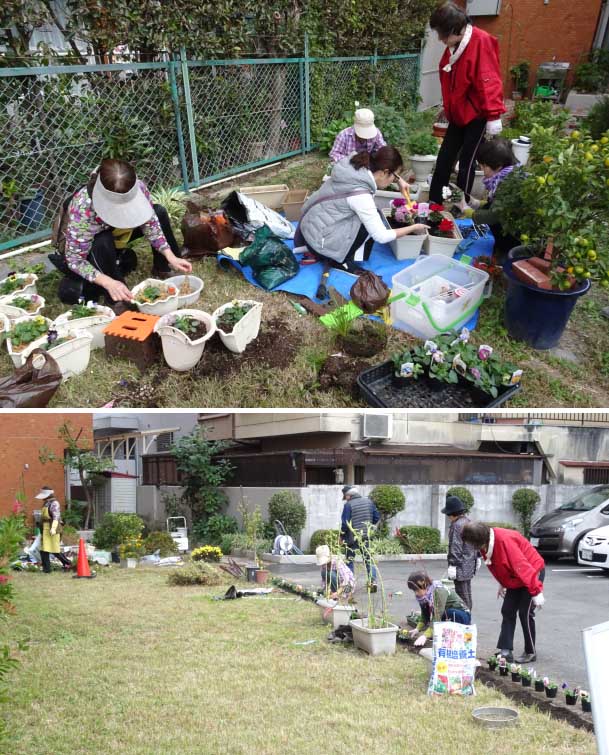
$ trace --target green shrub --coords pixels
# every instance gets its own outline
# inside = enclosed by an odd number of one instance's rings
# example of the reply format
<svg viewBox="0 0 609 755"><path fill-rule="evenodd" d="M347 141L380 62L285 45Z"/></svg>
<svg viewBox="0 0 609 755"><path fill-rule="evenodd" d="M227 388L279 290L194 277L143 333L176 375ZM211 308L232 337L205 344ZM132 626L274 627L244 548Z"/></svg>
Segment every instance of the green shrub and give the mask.
<svg viewBox="0 0 609 755"><path fill-rule="evenodd" d="M224 536L227 538L231 538L230 544L232 553L236 550L253 550L254 546L254 542L244 533L235 533L235 534ZM256 549L257 555L271 552L273 545L273 541L268 539L256 539ZM221 546L222 553L228 553L228 550Z"/></svg>
<svg viewBox="0 0 609 755"><path fill-rule="evenodd" d="M439 146L437 141L429 131L416 131L409 136L407 143L407 147L410 155L436 155L438 152Z"/></svg>
<svg viewBox="0 0 609 755"><path fill-rule="evenodd" d="M159 550L159 554L161 558L169 556L178 552L178 547L175 541L170 534L164 531L153 531L149 533L144 542L146 554L152 554Z"/></svg>
<svg viewBox="0 0 609 755"><path fill-rule="evenodd" d="M106 513L100 524L96 529L92 541L96 548L104 550L110 550L131 538L135 538L139 536L143 530L145 525L143 519L136 514L114 513Z"/></svg>
<svg viewBox="0 0 609 755"><path fill-rule="evenodd" d="M216 546L207 545L194 549L191 553L191 561L218 562L221 560L223 553L221 549Z"/></svg>
<svg viewBox="0 0 609 755"><path fill-rule="evenodd" d="M317 547L321 545L328 545L332 553L336 553L338 550L338 542L340 531L332 529L329 530L325 529L315 531L315 532L311 535L309 549L311 553L315 553Z"/></svg>
<svg viewBox="0 0 609 755"><path fill-rule="evenodd" d="M405 145L407 140L407 129L406 120L403 114L396 108L378 101L373 107L373 111L375 115L375 124L382 133L385 140L389 145L396 146Z"/></svg>
<svg viewBox="0 0 609 755"><path fill-rule="evenodd" d="M602 48L598 48L591 51L588 56L588 60L576 66L575 71L574 88L581 91L594 93L605 92L609 84L609 50Z"/></svg>
<svg viewBox="0 0 609 755"><path fill-rule="evenodd" d="M466 488L462 486L453 486L446 491L446 496L455 496L459 498L465 506L467 514L470 511L474 504L474 498L471 492Z"/></svg>
<svg viewBox="0 0 609 755"><path fill-rule="evenodd" d="M334 144L337 134L344 129L353 125L353 117L348 117L350 118L345 117L338 119L332 121L325 126L318 141L318 147L322 153L329 154Z"/></svg>
<svg viewBox="0 0 609 755"><path fill-rule="evenodd" d="M404 552L418 554L443 552L440 539L440 533L438 529L424 526L409 525L411 526L404 526L396 530L396 536L400 543Z"/></svg>
<svg viewBox="0 0 609 755"><path fill-rule="evenodd" d="M68 504L66 500L66 507L64 511L62 511L62 518L66 525L69 525L77 530L83 527L87 505L86 501L71 500Z"/></svg>
<svg viewBox="0 0 609 755"><path fill-rule="evenodd" d="M234 517L221 514L215 514L205 520L200 520L193 526L193 533L198 541L216 545L220 545L223 535L235 533L238 531L238 522Z"/></svg>
<svg viewBox="0 0 609 755"><path fill-rule="evenodd" d="M78 530L74 527L66 524L63 528L61 536L61 542L65 545L77 545L79 542L79 534Z"/></svg>
<svg viewBox="0 0 609 755"><path fill-rule="evenodd" d="M379 485L374 487L370 494L370 498L375 504L379 511L381 518L378 527L379 532L385 537L388 533L388 529L387 520L390 519L402 510L405 504L405 497L400 487L396 485Z"/></svg>
<svg viewBox="0 0 609 755"><path fill-rule="evenodd" d="M516 490L512 497L512 505L518 516L520 521L520 525L522 533L525 537L529 536L533 514L536 507L540 500L539 494L534 490L526 488Z"/></svg>
<svg viewBox="0 0 609 755"><path fill-rule="evenodd" d="M405 553L400 540L395 537L387 537L385 538L380 538L373 541L373 548L374 554L383 555L400 555Z"/></svg>
<svg viewBox="0 0 609 755"><path fill-rule="evenodd" d="M223 576L218 569L204 562L193 562L169 573L168 580L169 585L178 586L198 585L209 586L213 586L221 584L224 580Z"/></svg>
<svg viewBox="0 0 609 755"><path fill-rule="evenodd" d="M496 528L494 527L513 530L518 530L518 527L510 523L502 522L485 522L490 528Z"/></svg>
<svg viewBox="0 0 609 755"><path fill-rule="evenodd" d="M304 526L306 522L306 509L301 499L299 494L293 491L280 491L272 496L268 505L270 523L278 520L284 525L286 532L296 540Z"/></svg>
<svg viewBox="0 0 609 755"><path fill-rule="evenodd" d="M236 532L233 534L227 534L222 536L220 544L220 548L225 555L231 554L234 546L235 539L237 536Z"/></svg>
<svg viewBox="0 0 609 755"><path fill-rule="evenodd" d="M609 96L605 96L601 100L594 104L583 121L583 126L590 131L592 137L596 140L600 139L609 129Z"/></svg>
<svg viewBox="0 0 609 755"><path fill-rule="evenodd" d="M517 130L519 135L531 135L534 126L546 128L551 128L557 131L562 131L570 117L570 112L564 108L555 108L552 102L537 100L533 101L527 100L521 100L516 103L514 117L511 123L511 128Z"/></svg>

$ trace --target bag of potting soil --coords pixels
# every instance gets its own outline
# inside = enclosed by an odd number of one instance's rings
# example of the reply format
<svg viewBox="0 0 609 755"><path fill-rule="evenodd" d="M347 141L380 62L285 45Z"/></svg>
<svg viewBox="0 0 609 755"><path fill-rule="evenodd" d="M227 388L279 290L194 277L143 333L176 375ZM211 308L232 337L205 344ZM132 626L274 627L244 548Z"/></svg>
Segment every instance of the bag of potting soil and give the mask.
<svg viewBox="0 0 609 755"><path fill-rule="evenodd" d="M25 364L15 370L10 376L0 379L0 408L39 408L46 407L62 382L62 375L58 365L54 358L45 351L40 349L34 349L27 359Z"/></svg>
<svg viewBox="0 0 609 755"><path fill-rule="evenodd" d="M296 275L299 271L299 265L292 251L272 231L269 227L264 226L256 231L254 241L242 251L239 257L239 261L242 265L251 266L254 278L265 290L270 290L283 283Z"/></svg>
<svg viewBox="0 0 609 755"><path fill-rule="evenodd" d="M284 238L294 238L294 228L290 222L276 212L250 197L237 191L232 191L221 205L224 211L241 234L245 232L252 233L264 226L268 226L277 237Z"/></svg>
<svg viewBox="0 0 609 755"><path fill-rule="evenodd" d="M361 274L353 285L350 292L352 300L364 312L368 314L372 314L385 305L389 297L390 291L383 281L378 275L371 271L366 271Z"/></svg>

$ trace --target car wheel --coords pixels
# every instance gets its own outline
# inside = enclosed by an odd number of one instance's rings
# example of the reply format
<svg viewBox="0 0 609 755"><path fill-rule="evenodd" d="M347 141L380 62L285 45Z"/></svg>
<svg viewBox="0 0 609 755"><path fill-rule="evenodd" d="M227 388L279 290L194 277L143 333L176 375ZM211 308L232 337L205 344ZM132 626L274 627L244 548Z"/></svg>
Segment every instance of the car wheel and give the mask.
<svg viewBox="0 0 609 755"><path fill-rule="evenodd" d="M579 548L580 544L587 533L587 532L581 535L575 542L573 549L572 558L578 563Z"/></svg>

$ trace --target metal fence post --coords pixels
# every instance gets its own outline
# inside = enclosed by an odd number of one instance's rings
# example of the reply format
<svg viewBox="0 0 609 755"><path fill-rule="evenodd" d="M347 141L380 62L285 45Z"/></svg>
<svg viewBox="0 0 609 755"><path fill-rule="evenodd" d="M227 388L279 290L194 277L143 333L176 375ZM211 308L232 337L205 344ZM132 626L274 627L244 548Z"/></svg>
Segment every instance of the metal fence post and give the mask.
<svg viewBox="0 0 609 755"><path fill-rule="evenodd" d="M378 47L375 43L374 53L372 59L372 64L373 68L372 75L372 105L375 106L376 104L376 81L378 69L377 70L378 54Z"/></svg>
<svg viewBox="0 0 609 755"><path fill-rule="evenodd" d="M188 171L185 154L179 96L177 85L176 74L175 69L178 64L175 60L169 60L167 63L170 82L172 99L174 107L179 157L184 191L188 191L189 183Z"/></svg>
<svg viewBox="0 0 609 755"><path fill-rule="evenodd" d="M310 74L309 51L309 40L308 33L305 31L304 40L304 55L305 89L306 130L306 139L305 143L307 152L311 150L311 114L310 91Z"/></svg>
<svg viewBox="0 0 609 755"><path fill-rule="evenodd" d="M307 120L305 98L305 65L302 59L299 63L299 90L300 112L300 134L301 150L302 154L305 154L307 149L306 138L306 122Z"/></svg>
<svg viewBox="0 0 609 755"><path fill-rule="evenodd" d="M193 169L193 181L195 186L200 183L199 170L194 121L190 87L188 66L185 48L181 46L180 51L181 66L187 117L189 136L191 154Z"/></svg>

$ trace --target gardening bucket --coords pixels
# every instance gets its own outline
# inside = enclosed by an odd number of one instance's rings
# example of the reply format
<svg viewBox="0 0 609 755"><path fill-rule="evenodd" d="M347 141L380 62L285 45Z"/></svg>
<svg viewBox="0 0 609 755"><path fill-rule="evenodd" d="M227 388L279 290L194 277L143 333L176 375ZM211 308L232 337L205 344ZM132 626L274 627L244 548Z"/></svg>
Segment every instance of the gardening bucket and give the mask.
<svg viewBox="0 0 609 755"><path fill-rule="evenodd" d="M518 280L511 269L521 247L517 247L511 251L503 267L507 285L504 314L506 327L511 337L524 342L536 349L543 350L551 349L558 344L579 297L587 293L590 288L590 280L570 291L554 291L544 290L524 283Z"/></svg>
<svg viewBox="0 0 609 755"><path fill-rule="evenodd" d="M255 566L256 567L246 567L247 581L250 582L256 582L256 572L258 571L259 567Z"/></svg>
<svg viewBox="0 0 609 755"><path fill-rule="evenodd" d="M353 606L347 605L337 605L333 607L332 618L333 627L335 630L340 626L348 625L350 620L351 615L355 610Z"/></svg>
<svg viewBox="0 0 609 755"><path fill-rule="evenodd" d="M257 569L255 576L255 581L260 584L264 584L267 582L269 575L269 571L265 569Z"/></svg>

